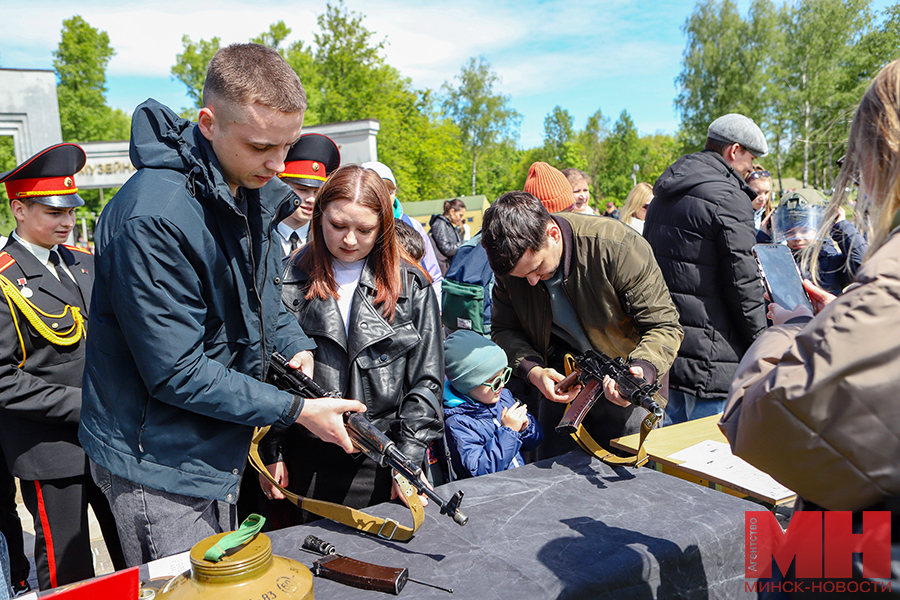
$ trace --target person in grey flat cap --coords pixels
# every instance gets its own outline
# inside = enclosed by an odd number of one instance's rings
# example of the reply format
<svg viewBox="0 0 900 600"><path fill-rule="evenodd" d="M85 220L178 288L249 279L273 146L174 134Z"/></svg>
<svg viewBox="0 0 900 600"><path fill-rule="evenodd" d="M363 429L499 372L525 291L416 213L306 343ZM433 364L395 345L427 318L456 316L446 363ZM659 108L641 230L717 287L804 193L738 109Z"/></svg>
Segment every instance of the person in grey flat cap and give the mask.
<svg viewBox="0 0 900 600"><path fill-rule="evenodd" d="M755 160L769 153L765 135L752 119L732 112L718 118L709 125L705 150L681 157L660 176L654 187L654 201L647 211L643 234L652 247L680 316L679 320L684 330L684 340L669 374L669 401L666 412L666 425L722 413L730 385L742 356L766 325L763 291L751 248L756 243L752 203L757 194L744 181Z"/></svg>

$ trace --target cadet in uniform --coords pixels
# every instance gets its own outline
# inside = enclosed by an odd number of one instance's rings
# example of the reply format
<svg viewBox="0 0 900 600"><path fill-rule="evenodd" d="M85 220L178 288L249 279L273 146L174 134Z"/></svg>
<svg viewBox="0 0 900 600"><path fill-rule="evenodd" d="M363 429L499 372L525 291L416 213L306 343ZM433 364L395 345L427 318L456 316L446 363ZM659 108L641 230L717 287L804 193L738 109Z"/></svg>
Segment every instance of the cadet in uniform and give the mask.
<svg viewBox="0 0 900 600"><path fill-rule="evenodd" d="M312 217L316 193L326 180L340 165L340 153L336 144L329 137L319 134L312 133L302 135L289 152L285 160L285 170L277 176L293 189L300 201L295 211L277 225L277 229L284 257L289 255L308 241L309 224Z"/></svg>
<svg viewBox="0 0 900 600"><path fill-rule="evenodd" d="M41 590L94 577L87 513L89 503L98 518L114 565L118 568L125 566L115 526L107 501L90 477L86 457L76 438L82 405L81 390L84 361L84 343L93 278L93 257L88 251L64 244L75 224L75 207L83 205L72 176L86 164L84 150L73 144L60 144L44 150L6 174L0 174L0 182L5 183L17 226L0 253L0 285L4 301L0 303L0 445L11 473L20 479L24 503L34 519L36 571Z"/></svg>

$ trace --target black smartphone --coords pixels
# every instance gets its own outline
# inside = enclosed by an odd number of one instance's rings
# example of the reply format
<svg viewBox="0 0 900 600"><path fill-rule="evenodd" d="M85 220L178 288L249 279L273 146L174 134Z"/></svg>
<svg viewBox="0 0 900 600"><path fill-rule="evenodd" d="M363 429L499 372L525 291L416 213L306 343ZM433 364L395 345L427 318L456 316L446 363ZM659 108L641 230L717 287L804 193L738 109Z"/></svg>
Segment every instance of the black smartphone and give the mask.
<svg viewBox="0 0 900 600"><path fill-rule="evenodd" d="M799 270L791 251L787 246L780 244L755 244L752 250L758 264L764 286L771 301L789 310L794 310L798 305L803 305L813 312L811 303L802 284Z"/></svg>

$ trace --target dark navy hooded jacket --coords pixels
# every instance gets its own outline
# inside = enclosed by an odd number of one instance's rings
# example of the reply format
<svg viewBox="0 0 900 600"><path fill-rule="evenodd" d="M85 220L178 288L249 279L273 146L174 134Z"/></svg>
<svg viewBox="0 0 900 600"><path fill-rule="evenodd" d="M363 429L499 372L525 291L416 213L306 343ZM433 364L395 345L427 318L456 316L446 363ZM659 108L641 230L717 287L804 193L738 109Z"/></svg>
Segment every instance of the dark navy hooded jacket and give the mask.
<svg viewBox="0 0 900 600"><path fill-rule="evenodd" d="M170 493L235 502L254 426L292 424L302 408L302 401L263 382L269 356L274 349L290 359L297 352L315 347L281 303L281 258L277 240L270 249L269 239L280 211L293 211L291 189L275 179L260 190L243 190L246 217L231 194L210 144L193 124L151 99L137 108L132 121L131 160L138 170L106 206L96 230L95 280L89 331L79 439L90 459L122 478Z"/></svg>

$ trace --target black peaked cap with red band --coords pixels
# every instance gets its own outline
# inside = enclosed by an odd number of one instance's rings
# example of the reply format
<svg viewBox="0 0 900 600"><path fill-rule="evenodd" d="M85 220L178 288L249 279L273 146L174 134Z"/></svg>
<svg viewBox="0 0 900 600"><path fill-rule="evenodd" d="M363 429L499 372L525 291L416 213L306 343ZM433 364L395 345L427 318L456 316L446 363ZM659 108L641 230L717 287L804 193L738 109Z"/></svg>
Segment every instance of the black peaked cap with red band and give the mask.
<svg viewBox="0 0 900 600"><path fill-rule="evenodd" d="M340 153L336 144L329 137L319 134L311 133L302 135L298 141L290 150L285 160L285 171L279 174L280 178L287 179L306 186L317 188L322 186L326 180L340 165Z"/></svg>
<svg viewBox="0 0 900 600"><path fill-rule="evenodd" d="M27 200L56 208L72 208L82 206L85 202L77 195L78 189L74 181L74 175L82 169L87 161L84 150L76 144L62 143L45 149L30 158L13 170L0 174L0 182L5 183L9 199Z"/></svg>

